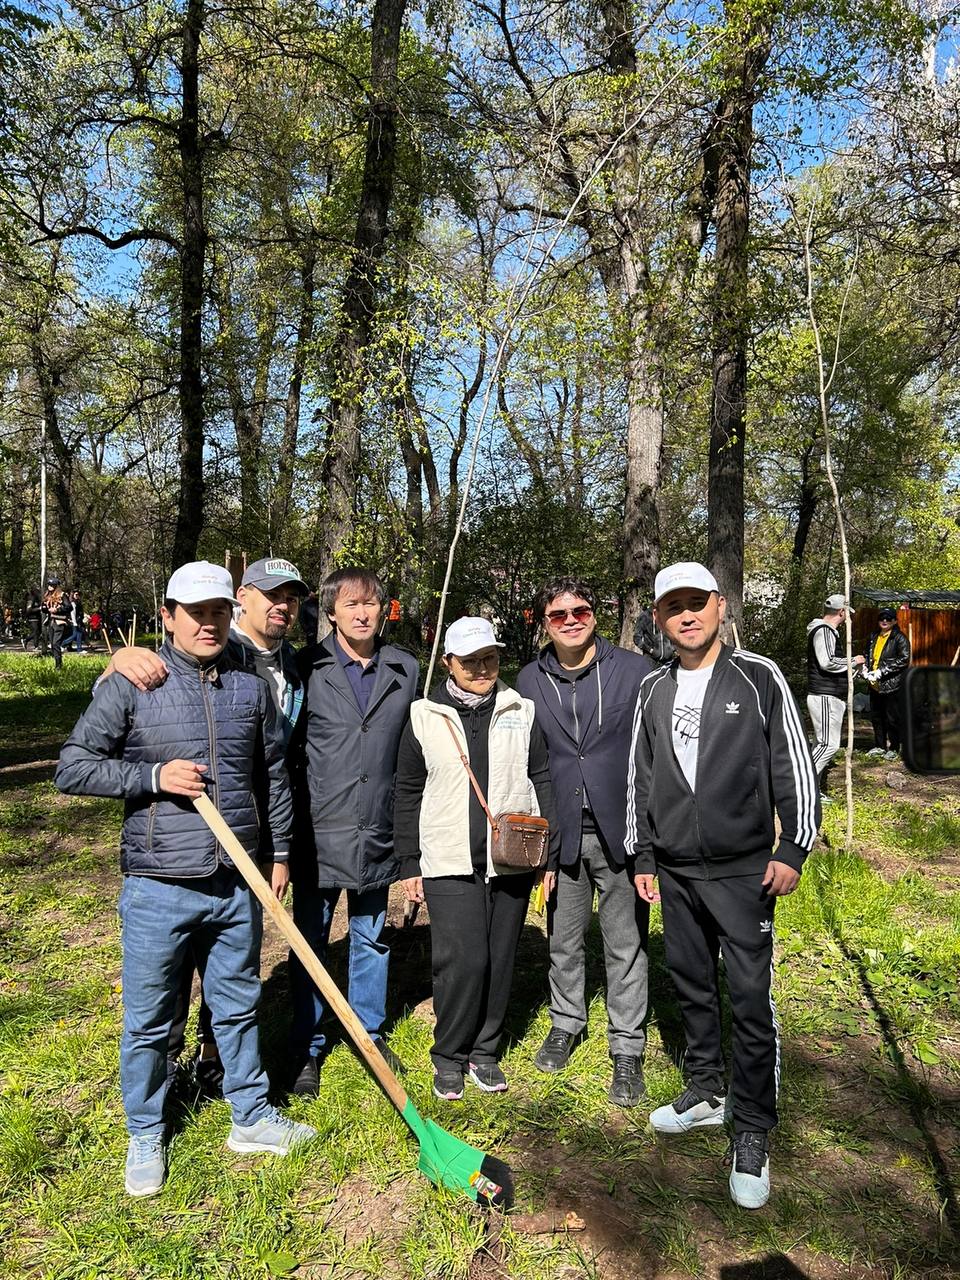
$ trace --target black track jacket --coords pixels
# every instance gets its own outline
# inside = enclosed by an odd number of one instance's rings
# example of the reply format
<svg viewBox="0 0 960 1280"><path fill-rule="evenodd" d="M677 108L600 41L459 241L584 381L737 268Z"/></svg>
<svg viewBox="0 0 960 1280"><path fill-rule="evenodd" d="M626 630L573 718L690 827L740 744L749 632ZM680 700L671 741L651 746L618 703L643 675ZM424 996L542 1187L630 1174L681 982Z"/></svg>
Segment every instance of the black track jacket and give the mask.
<svg viewBox="0 0 960 1280"><path fill-rule="evenodd" d="M675 661L644 679L636 705L627 783L627 857L634 860L633 874L656 874L657 864L700 879L764 871L775 841L774 808L779 816L782 830L775 858L799 871L815 840L820 821L819 790L808 743L793 696L779 667L766 657L723 645L706 691L701 714L695 795L678 765L672 742L672 716L677 686Z"/></svg>

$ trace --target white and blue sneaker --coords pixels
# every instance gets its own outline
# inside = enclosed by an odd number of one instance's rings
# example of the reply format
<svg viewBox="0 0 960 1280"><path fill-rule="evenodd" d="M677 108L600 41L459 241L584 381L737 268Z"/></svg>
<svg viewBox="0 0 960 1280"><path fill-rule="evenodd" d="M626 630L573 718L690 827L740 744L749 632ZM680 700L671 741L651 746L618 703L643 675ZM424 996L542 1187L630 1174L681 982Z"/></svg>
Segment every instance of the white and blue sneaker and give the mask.
<svg viewBox="0 0 960 1280"><path fill-rule="evenodd" d="M251 1126L243 1126L233 1123L226 1145L232 1150L239 1153L269 1153L285 1155L295 1148L317 1136L317 1130L308 1125L294 1121L282 1114L274 1108L270 1108L264 1116Z"/></svg>
<svg viewBox="0 0 960 1280"><path fill-rule="evenodd" d="M744 1131L733 1135L730 1152L732 1165L729 1181L730 1196L734 1203L745 1209L759 1209L768 1202L770 1190L768 1141L768 1133L761 1131Z"/></svg>
<svg viewBox="0 0 960 1280"><path fill-rule="evenodd" d="M166 1169L163 1139L161 1135L133 1135L129 1141L125 1169L125 1188L128 1194L135 1197L143 1197L155 1195L161 1190L165 1177Z"/></svg>
<svg viewBox="0 0 960 1280"><path fill-rule="evenodd" d="M693 1089L688 1088L672 1102L653 1110L648 1121L656 1131L666 1133L682 1133L694 1128L720 1126L724 1124L725 1097L709 1095L705 1098Z"/></svg>

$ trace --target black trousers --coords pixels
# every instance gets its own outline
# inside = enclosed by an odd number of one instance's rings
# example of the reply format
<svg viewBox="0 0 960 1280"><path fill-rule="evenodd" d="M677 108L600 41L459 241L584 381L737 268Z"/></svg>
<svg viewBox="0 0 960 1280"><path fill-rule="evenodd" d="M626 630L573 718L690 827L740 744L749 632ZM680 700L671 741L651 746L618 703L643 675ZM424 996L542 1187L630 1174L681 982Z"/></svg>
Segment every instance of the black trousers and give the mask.
<svg viewBox="0 0 960 1280"><path fill-rule="evenodd" d="M779 1031L771 991L775 901L761 890L762 874L702 880L680 877L661 867L658 872L662 904L665 956L681 1009L687 1046L685 1074L690 1084L703 1094L724 1095L726 1075L721 1044L721 1018L718 979L718 957L722 954L733 1018L731 1086L735 1132L771 1129L777 1122L776 1102L780 1075Z"/></svg>
<svg viewBox="0 0 960 1280"><path fill-rule="evenodd" d="M533 883L533 874L504 875L488 882L477 872L470 876L424 877L424 892L430 915L434 1009L436 1017L435 1041L430 1055L437 1070L464 1069L468 1063L496 1062L511 990L516 952Z"/></svg>
<svg viewBox="0 0 960 1280"><path fill-rule="evenodd" d="M901 745L901 701L903 697L902 687L892 692L884 693L874 689L870 689L870 717L874 732L875 746L899 752Z"/></svg>

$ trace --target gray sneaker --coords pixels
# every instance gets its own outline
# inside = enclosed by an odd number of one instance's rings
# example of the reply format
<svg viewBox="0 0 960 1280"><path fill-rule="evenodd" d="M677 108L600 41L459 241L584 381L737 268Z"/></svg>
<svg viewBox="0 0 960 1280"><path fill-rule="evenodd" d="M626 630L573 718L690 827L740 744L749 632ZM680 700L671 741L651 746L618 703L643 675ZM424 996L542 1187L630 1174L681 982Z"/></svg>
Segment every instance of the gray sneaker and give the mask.
<svg viewBox="0 0 960 1280"><path fill-rule="evenodd" d="M257 1153L262 1152L286 1155L293 1149L317 1136L317 1131L311 1126L291 1120L271 1107L264 1116L251 1126L243 1126L233 1123L226 1145L232 1150L239 1153Z"/></svg>
<svg viewBox="0 0 960 1280"><path fill-rule="evenodd" d="M704 1098L693 1090L688 1088L672 1102L658 1108L651 1113L649 1121L654 1130L665 1133L682 1133L694 1128L720 1126L724 1124L725 1097L721 1095Z"/></svg>
<svg viewBox="0 0 960 1280"><path fill-rule="evenodd" d="M894 761L899 759L899 751L889 750L883 753L883 759L887 761Z"/></svg>
<svg viewBox="0 0 960 1280"><path fill-rule="evenodd" d="M886 753L883 747L876 746L866 752L867 757L875 757L882 756Z"/></svg>
<svg viewBox="0 0 960 1280"><path fill-rule="evenodd" d="M129 1140L125 1169L125 1188L128 1194L135 1197L143 1197L155 1195L161 1190L165 1177L165 1151L162 1135L134 1135Z"/></svg>

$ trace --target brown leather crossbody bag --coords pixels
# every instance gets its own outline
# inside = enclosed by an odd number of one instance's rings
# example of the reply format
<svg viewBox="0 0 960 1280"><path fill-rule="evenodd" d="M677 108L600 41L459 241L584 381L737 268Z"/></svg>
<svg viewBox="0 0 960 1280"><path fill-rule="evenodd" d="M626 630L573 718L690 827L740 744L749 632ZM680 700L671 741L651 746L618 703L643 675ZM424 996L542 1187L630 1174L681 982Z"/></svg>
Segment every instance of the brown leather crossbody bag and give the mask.
<svg viewBox="0 0 960 1280"><path fill-rule="evenodd" d="M465 753L462 749L453 726L447 718L443 717L478 800L490 824L492 836L491 855L494 865L514 870L537 871L546 865L550 823L544 817L525 813L505 812L493 817Z"/></svg>

